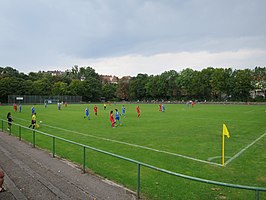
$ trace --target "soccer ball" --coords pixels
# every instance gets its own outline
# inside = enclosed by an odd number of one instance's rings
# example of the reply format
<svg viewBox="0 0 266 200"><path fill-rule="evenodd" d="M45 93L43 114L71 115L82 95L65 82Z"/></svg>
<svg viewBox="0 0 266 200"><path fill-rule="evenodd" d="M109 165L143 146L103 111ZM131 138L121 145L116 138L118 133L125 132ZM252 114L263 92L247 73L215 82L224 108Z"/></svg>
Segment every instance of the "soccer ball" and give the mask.
<svg viewBox="0 0 266 200"><path fill-rule="evenodd" d="M42 121L39 122L42 123Z"/></svg>

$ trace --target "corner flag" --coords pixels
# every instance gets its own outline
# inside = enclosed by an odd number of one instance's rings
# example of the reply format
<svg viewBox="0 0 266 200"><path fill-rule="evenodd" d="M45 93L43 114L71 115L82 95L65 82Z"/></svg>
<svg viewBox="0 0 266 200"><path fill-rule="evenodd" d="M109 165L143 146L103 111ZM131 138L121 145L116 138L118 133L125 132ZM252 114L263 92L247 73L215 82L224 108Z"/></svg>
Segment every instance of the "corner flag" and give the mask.
<svg viewBox="0 0 266 200"><path fill-rule="evenodd" d="M230 137L230 135L228 130L225 124L223 124L223 135L228 137L229 139Z"/></svg>
<svg viewBox="0 0 266 200"><path fill-rule="evenodd" d="M228 136L226 137L230 138L230 135L228 130L225 124L223 124L222 139L222 166L224 166L224 162L225 154L224 156L225 152L224 154L225 151L224 148L225 150L224 145L225 147L224 142L224 136Z"/></svg>

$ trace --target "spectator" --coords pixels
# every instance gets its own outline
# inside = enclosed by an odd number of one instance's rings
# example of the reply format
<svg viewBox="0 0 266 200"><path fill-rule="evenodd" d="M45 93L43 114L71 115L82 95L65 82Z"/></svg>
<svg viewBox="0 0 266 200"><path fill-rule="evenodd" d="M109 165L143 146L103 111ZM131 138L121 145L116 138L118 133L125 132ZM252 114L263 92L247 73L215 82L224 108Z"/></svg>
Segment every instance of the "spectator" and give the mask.
<svg viewBox="0 0 266 200"><path fill-rule="evenodd" d="M0 193L5 191L5 189L3 187L4 177L4 173L0 168Z"/></svg>

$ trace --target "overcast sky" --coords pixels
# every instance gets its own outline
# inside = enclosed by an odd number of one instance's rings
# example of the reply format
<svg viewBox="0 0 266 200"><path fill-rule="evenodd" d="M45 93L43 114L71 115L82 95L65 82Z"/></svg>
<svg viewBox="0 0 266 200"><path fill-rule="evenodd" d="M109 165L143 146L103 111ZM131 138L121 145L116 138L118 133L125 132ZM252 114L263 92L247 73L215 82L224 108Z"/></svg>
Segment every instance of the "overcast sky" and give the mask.
<svg viewBox="0 0 266 200"><path fill-rule="evenodd" d="M178 72L188 67L196 70L200 70L207 67L230 67L234 69L253 68L257 66L265 67L266 59L266 0L261 0L0 0L0 67L10 66L24 73L42 70L63 70L70 69L75 65L82 67L90 66L95 69L97 73L116 75L120 77L127 75L135 76L139 73L144 73L156 75L172 69Z"/></svg>

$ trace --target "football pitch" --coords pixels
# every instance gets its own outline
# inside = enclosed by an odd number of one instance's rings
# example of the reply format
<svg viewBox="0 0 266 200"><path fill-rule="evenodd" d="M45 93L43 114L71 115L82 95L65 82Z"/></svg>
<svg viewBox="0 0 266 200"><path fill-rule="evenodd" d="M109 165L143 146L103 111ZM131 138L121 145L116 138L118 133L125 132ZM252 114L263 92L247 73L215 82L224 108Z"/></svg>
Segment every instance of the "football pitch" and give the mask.
<svg viewBox="0 0 266 200"><path fill-rule="evenodd" d="M185 104L165 104L166 112L159 112L159 104L139 104L141 111L141 117L137 117L136 104L124 104L126 108L125 117L121 116L122 125L112 128L109 119L109 112L117 108L121 114L122 104L110 104L105 111L102 104L96 104L98 108L98 116L94 115L93 108L95 104L71 104L66 107L62 106L61 110L57 110L57 105L48 105L46 109L43 105L34 105L37 115L37 122L41 125L37 130L106 151L138 161L174 172L206 179L235 184L259 187L266 187L266 106L244 105L214 105L196 104L193 108ZM224 187L191 181L159 172L143 167L141 171L141 197L151 199L254 199L254 192L245 190ZM136 191L137 183L137 166L129 162L87 149L86 160L86 167L93 172L116 182ZM82 165L83 151L81 147L61 141L56 141L56 155ZM11 111L14 123L29 127L31 120L31 105L23 105L22 112L14 112L13 106L0 106L0 118L6 120L7 112ZM40 147L51 151L51 138L36 133L36 145ZM230 134L230 138L225 137L225 166L221 166L222 138L222 124L226 124ZM32 141L32 132L23 128L22 135L23 140ZM18 136L18 126L12 125L12 135ZM86 106L90 112L90 120L84 118ZM260 192L260 199L266 199L266 192ZM5 131L7 126L5 121L4 127Z"/></svg>

